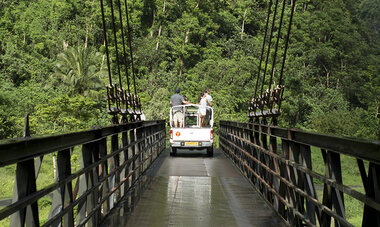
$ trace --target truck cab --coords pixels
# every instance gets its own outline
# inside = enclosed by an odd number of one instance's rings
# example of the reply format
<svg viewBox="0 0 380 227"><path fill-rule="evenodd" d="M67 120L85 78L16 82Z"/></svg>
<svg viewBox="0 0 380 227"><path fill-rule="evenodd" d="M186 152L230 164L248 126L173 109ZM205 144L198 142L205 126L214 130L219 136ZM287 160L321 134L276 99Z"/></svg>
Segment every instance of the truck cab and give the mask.
<svg viewBox="0 0 380 227"><path fill-rule="evenodd" d="M205 150L210 158L213 156L213 108L192 104L186 105L181 105L170 108L170 155L175 156L178 149L189 151L194 150ZM183 125L175 127L174 118L174 113L181 110L182 116ZM206 107L206 116L201 120L201 109ZM200 124L202 120L203 125Z"/></svg>

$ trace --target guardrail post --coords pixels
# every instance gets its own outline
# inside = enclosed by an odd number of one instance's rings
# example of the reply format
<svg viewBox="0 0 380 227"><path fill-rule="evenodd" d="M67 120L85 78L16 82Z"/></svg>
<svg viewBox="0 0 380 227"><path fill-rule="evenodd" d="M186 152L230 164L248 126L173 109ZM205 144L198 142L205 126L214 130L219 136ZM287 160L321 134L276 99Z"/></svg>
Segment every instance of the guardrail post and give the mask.
<svg viewBox="0 0 380 227"><path fill-rule="evenodd" d="M120 158L118 153L111 158L110 159L109 167L111 172L112 171L120 166ZM120 135L116 134L111 136L111 154L119 149L119 136ZM110 186L109 186L111 190L120 182L120 174L118 170L116 173L110 176L110 183L109 181ZM120 198L120 191L118 188L117 191L113 193L110 197L110 208L112 209L114 206L114 200L118 201ZM112 123L114 124L118 124L117 120Z"/></svg>
<svg viewBox="0 0 380 227"><path fill-rule="evenodd" d="M247 123L241 123L241 124L243 127L242 132L242 136L244 140L242 143L243 147L244 150L248 152L246 153L251 153L249 152L250 150L247 141L249 141L249 134L248 127L249 127ZM246 160L249 160L249 156L248 155L244 153L244 160L243 158L244 165L243 163L244 172L247 178L249 178L249 174L250 172L247 166L250 163Z"/></svg>
<svg viewBox="0 0 380 227"><path fill-rule="evenodd" d="M289 149L290 147L289 154L289 160L293 161L298 164L300 164L300 144L293 142L293 134L291 133L288 135L291 140L289 143ZM304 182L303 183L303 178L301 172L294 167L290 167L288 170L291 181L298 188L303 188ZM299 213L304 214L305 209L304 206L304 198L297 193L294 193L294 199L293 203L294 207ZM302 226L302 222L300 218L297 216L295 216L295 220L296 226Z"/></svg>
<svg viewBox="0 0 380 227"><path fill-rule="evenodd" d="M157 142L159 137L153 133L159 132L158 127L160 125L155 125L150 127L148 132L149 138L149 145L153 144L156 140ZM150 163L152 163L154 159L154 153L157 153L154 151L157 151L158 144L156 144L152 147L150 147L148 155L150 156Z"/></svg>
<svg viewBox="0 0 380 227"><path fill-rule="evenodd" d="M138 129L138 140L141 140L138 147L139 147L138 153L139 155L139 176L141 175L144 169L143 162L145 150L146 143L145 139L145 132L146 128L145 126L141 124L140 127L142 127Z"/></svg>
<svg viewBox="0 0 380 227"><path fill-rule="evenodd" d="M290 203L292 203L291 197L291 193L289 189L285 184L283 181L280 181L279 189L279 193L282 198L286 198L289 202ZM278 208L278 212L284 219L288 219L290 221L293 214L289 208L287 213L285 207L286 205L281 201L279 204ZM287 140L283 139L282 140L281 144L282 148L282 157L286 159L287 160L289 160L289 143ZM289 178L286 164L282 162L279 163L280 172L280 176L284 178L289 181ZM291 221L290 224L292 223Z"/></svg>
<svg viewBox="0 0 380 227"><path fill-rule="evenodd" d="M49 215L49 219L53 218L54 216L65 208L72 203L73 199L72 186L72 182L68 182L67 184L57 189L53 194L53 200ZM71 149L65 149L67 150L58 151L57 158L57 176L56 181L58 182L63 180L71 175L71 166L70 157ZM74 226L74 217L72 208L69 212L64 215L62 220L58 220L51 226L61 226L63 223L63 226L70 226L68 227Z"/></svg>
<svg viewBox="0 0 380 227"><path fill-rule="evenodd" d="M366 194L367 197L371 198L377 202L380 202L380 166L371 162L369 165L368 175L369 176L364 178L366 180L363 180L363 184L365 188ZM365 204L363 214L363 219L362 226L365 227L376 226L380 226L380 212ZM364 169L364 167L364 163L362 168ZM362 173L362 177L363 179L363 174ZM365 170L364 170L364 174L365 174Z"/></svg>
<svg viewBox="0 0 380 227"><path fill-rule="evenodd" d="M140 123L137 124L136 135L137 141L139 141L136 145L136 150L138 157L138 169L136 170L139 177L142 174L143 170L143 161L142 163L143 158L142 157L144 152L145 140L143 137L143 132L145 129L145 127ZM133 188L135 189L134 193L135 199L135 206L139 200L140 182L135 182L138 183L138 187Z"/></svg>
<svg viewBox="0 0 380 227"><path fill-rule="evenodd" d="M121 172L120 177L123 180L125 180L122 186L121 187L121 195L122 197L126 196L128 191L129 185L129 180L127 177L129 173L129 165L125 166ZM128 155L128 148L127 150L128 142L128 131L124 131L122 134L122 146L123 150L121 158L121 163L123 163L127 162L129 158ZM122 213L126 213L128 209L128 206L127 199L122 208Z"/></svg>
<svg viewBox="0 0 380 227"><path fill-rule="evenodd" d="M243 141L239 138L242 138L243 130L241 129L241 125L240 123L236 123L236 127L235 125L236 131L235 137L236 139L236 143L235 143L239 148L243 148L244 145ZM238 165L244 175L244 170L243 155L244 155L242 151L236 147L236 151L238 156L239 165Z"/></svg>
<svg viewBox="0 0 380 227"><path fill-rule="evenodd" d="M12 203L19 201L23 198L28 196L36 191L36 179L37 173L35 167L34 158L23 161L17 163L16 172L16 176L13 195ZM10 221L10 226L20 227L27 226L39 226L39 222L38 207L37 200L35 202L28 206L13 214ZM24 131L24 138L30 137L29 120L29 115L27 114L25 118Z"/></svg>
<svg viewBox="0 0 380 227"><path fill-rule="evenodd" d="M260 132L259 119L260 118L256 117L254 123L255 121L254 131L255 129L254 134L253 141L255 145L260 146ZM253 168L255 172L259 175L260 175L260 164L253 161L254 168ZM254 148L254 157L258 160L260 160L260 151L256 148ZM261 181L256 177L255 176L255 181L254 183L258 189L261 189Z"/></svg>
<svg viewBox="0 0 380 227"><path fill-rule="evenodd" d="M101 159L107 155L107 140L106 138L99 140L99 158ZM101 200L105 197L106 197L108 192L110 191L109 188L109 183L108 176L103 183L101 185L100 194L99 199ZM98 175L99 173L99 178L101 178L105 177L108 173L108 164L107 160L106 160L99 165L99 170ZM103 214L107 214L109 212L110 208L110 199L106 199L102 205L102 212Z"/></svg>
<svg viewBox="0 0 380 227"><path fill-rule="evenodd" d="M78 204L77 221L77 225L81 224L81 223L86 217L86 215L94 209L97 203L97 199L96 192L95 192L88 195L86 200ZM95 183L95 177L97 177L96 168L91 170L80 176L79 181L79 197L86 193L89 189L93 187ZM97 143L90 143L82 145L82 168L86 168L94 162L93 150L98 149ZM91 217L87 223L91 226L97 226L97 221L95 217Z"/></svg>
<svg viewBox="0 0 380 227"><path fill-rule="evenodd" d="M131 186L132 186L136 179L136 145L137 147L136 143L135 145L129 147L129 151L131 152L132 156L132 167L131 172L132 170ZM130 129L130 144L132 144L136 142L136 123L134 123L135 125L131 131ZM133 210L135 204L134 203L134 191L132 188L130 203L131 207L130 205L131 210Z"/></svg>
<svg viewBox="0 0 380 227"><path fill-rule="evenodd" d="M336 189L330 186L325 183L323 191L323 204L331 209L333 205L337 214L344 218L345 218L345 214L344 201L343 193ZM336 180L337 183L342 184L342 176L340 159L340 155L337 153L329 151L322 149L322 153L325 164L325 173L328 178ZM321 217L322 225L325 226L329 226L331 222L331 217L322 211Z"/></svg>
<svg viewBox="0 0 380 227"><path fill-rule="evenodd" d="M34 160L30 159L22 162L17 163L15 185L12 203L16 202L29 195L36 192L36 183L34 165ZM21 226L19 227L28 226L39 226L38 206L37 201L32 204L24 208L12 215L11 219L10 226L14 227Z"/></svg>
<svg viewBox="0 0 380 227"><path fill-rule="evenodd" d="M291 144L292 136L290 132L288 136L289 140L282 139L282 147L283 155L287 160L294 161L294 155L292 154L294 150L291 149ZM294 169L290 166L283 163L281 169L281 176L285 177L285 179L289 182L294 185L298 185L294 174ZM281 184L280 186L280 192L286 191L286 196L290 206L295 209L297 208L297 195L293 189L289 187L284 184L282 184L285 188L281 188ZM295 214L294 210L288 207L287 212L287 219L289 222L291 226L301 226L300 220L299 219ZM285 210L281 210L280 213L281 213L285 212L286 214Z"/></svg>
<svg viewBox="0 0 380 227"><path fill-rule="evenodd" d="M269 147L269 151L274 153L277 154L277 142L276 137L273 136L271 130L271 128L268 128L269 139L270 143ZM279 192L279 181L278 177L272 174L270 174L269 180L271 185L276 192ZM275 173L279 173L278 163L277 160L270 156L269 157L269 165L270 169L274 171ZM276 196L272 194L273 198L272 204L275 210L278 210L279 202L279 198ZM272 124L276 124L276 122L272 122Z"/></svg>
<svg viewBox="0 0 380 227"><path fill-rule="evenodd" d="M248 140L252 143L254 144L254 132L253 134L254 127L252 123L249 123L248 125L249 129L248 133ZM256 157L256 152L254 147L250 145L248 145L249 153L251 155L254 157ZM249 162L249 166L254 172L255 170L255 162L250 157ZM254 184L256 183L255 180L254 174L250 171L249 172L249 177L250 181Z"/></svg>
<svg viewBox="0 0 380 227"><path fill-rule="evenodd" d="M310 146L302 145L301 144L300 149L302 157L302 165L312 171L312 167L311 152ZM304 175L303 173L304 185L307 194L316 199L317 199L317 196L316 191L314 186L313 177L308 174L305 173ZM315 211L316 213L316 207L312 202L307 199L306 202L306 207L308 219L309 219L311 223L316 224ZM318 215L319 217L319 213L318 211Z"/></svg>
<svg viewBox="0 0 380 227"><path fill-rule="evenodd" d="M268 150L267 139L267 137L263 128L264 125L267 125L267 122L265 118L263 118L261 123L260 126L260 146L266 150ZM261 184L261 191L266 200L270 201L271 203L271 194L270 192L264 184ZM260 173L258 174L266 181L264 182L268 182L268 172L263 167L259 166ZM267 154L266 156L263 152L259 152L259 161L267 166L268 166L269 163L267 159Z"/></svg>

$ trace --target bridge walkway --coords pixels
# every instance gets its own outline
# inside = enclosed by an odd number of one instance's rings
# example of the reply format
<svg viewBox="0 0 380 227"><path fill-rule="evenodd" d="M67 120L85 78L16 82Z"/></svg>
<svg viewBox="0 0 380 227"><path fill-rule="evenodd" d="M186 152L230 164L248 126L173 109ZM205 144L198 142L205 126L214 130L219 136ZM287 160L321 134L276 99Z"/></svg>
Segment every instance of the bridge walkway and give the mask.
<svg viewBox="0 0 380 227"><path fill-rule="evenodd" d="M149 183L145 190L142 194L138 203L131 215L125 218L119 226L267 226L285 226L276 212L271 209L254 188L225 155L220 150L216 149L212 158L208 157L204 152L178 152L176 157L170 157L168 150L164 151L161 155L146 173L146 177L150 178Z"/></svg>

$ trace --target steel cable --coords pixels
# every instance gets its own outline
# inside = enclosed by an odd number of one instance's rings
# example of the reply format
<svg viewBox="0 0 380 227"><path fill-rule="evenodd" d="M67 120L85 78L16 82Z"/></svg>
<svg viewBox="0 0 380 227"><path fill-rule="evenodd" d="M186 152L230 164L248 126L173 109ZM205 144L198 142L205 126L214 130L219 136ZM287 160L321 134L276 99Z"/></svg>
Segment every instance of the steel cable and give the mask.
<svg viewBox="0 0 380 227"><path fill-rule="evenodd" d="M272 0L270 0L269 4L268 4L267 21L266 19L265 33L262 48L261 54L260 61L258 69L258 73L257 78L255 89L254 98L256 97L257 91L260 75L262 61L264 53L266 40L267 34L267 33L269 22L271 11Z"/></svg>
<svg viewBox="0 0 380 227"><path fill-rule="evenodd" d="M271 87L273 80L274 71L276 62L278 48L279 42L281 35L282 25L284 13L285 8L286 4L286 0L283 0L282 11L281 13L279 25L277 39L275 47L275 50L273 58L271 74L269 84L269 92L271 92ZM280 83L279 85L281 85Z"/></svg>
<svg viewBox="0 0 380 227"><path fill-rule="evenodd" d="M112 19L112 24L114 37L115 47L116 60L117 64L118 74L119 78L120 88L122 91L122 85L121 74L119 60L118 48L117 41L116 31L115 20L113 4L113 0L111 0L110 3Z"/></svg>
<svg viewBox="0 0 380 227"><path fill-rule="evenodd" d="M127 55L125 46L124 29L122 16L121 5L121 1L119 0L117 0L118 5L119 9L119 16L120 20L121 32L123 48L124 60L127 83L128 94L130 94L130 87L129 76L127 60Z"/></svg>
<svg viewBox="0 0 380 227"><path fill-rule="evenodd" d="M269 39L267 54L266 59L264 71L263 78L261 86L260 96L262 96L265 80L267 68L269 58L271 47L273 33L275 21L277 12L278 4L278 0L276 0L275 4L275 8L272 21L272 25L270 34Z"/></svg>
<svg viewBox="0 0 380 227"><path fill-rule="evenodd" d="M283 56L283 60L280 75L279 84L281 85L282 83L283 73L285 65L287 52L289 41L289 39L291 31L292 22L295 9L296 1L297 0L294 0L293 3L291 11L291 15L290 16L288 28L287 35L286 39L284 52ZM281 101L279 104L278 110L280 111L281 107ZM282 96L283 94L281 94L281 98ZM281 92L283 93L283 91Z"/></svg>
<svg viewBox="0 0 380 227"><path fill-rule="evenodd" d="M129 17L127 1L128 0L124 0L125 4L126 16L127 20L128 38L129 51L130 51L131 64L134 87L134 92L136 96L137 94L135 78L135 73L134 66L133 55L131 41L131 30L129 21Z"/></svg>
<svg viewBox="0 0 380 227"><path fill-rule="evenodd" d="M108 45L107 36L107 30L105 20L104 7L103 0L101 0L101 10L102 16L103 28L103 32L105 43L106 54L107 60L108 74L109 80L109 84L112 85L112 80L111 71L109 55Z"/></svg>
<svg viewBox="0 0 380 227"><path fill-rule="evenodd" d="M285 45L284 53L283 56L283 60L281 69L280 76L279 84L282 84L283 73L285 64L287 51L289 42L289 39L291 31L292 22L295 9L296 1L297 0L293 0L293 4L292 6L291 13L289 21L288 29L287 34Z"/></svg>

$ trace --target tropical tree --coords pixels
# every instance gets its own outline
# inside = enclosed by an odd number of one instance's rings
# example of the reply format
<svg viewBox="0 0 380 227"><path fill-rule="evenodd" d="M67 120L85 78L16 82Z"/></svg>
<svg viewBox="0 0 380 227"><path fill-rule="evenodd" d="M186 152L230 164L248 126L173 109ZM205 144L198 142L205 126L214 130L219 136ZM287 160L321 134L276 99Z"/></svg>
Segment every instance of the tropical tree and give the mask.
<svg viewBox="0 0 380 227"><path fill-rule="evenodd" d="M101 54L92 50L89 48L85 48L81 46L75 47L77 48L71 47L68 48L57 56L56 69L55 73L52 75L62 82L68 90L68 94L71 96L78 94L85 96L96 97L100 95L99 90L104 87L103 81L107 72L103 69L105 68L101 66Z"/></svg>

